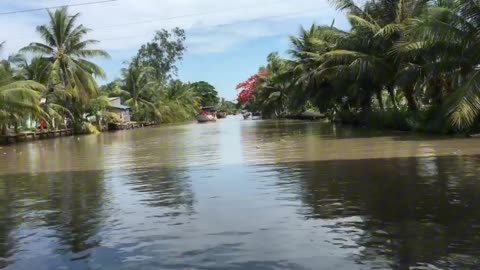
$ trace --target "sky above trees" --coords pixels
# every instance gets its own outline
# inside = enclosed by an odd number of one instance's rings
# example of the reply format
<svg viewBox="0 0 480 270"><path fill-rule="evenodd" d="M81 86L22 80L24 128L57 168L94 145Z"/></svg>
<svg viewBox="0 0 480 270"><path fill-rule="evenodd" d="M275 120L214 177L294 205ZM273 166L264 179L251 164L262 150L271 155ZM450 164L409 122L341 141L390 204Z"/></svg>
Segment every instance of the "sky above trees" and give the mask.
<svg viewBox="0 0 480 270"><path fill-rule="evenodd" d="M112 2L71 7L70 11L82 13L80 23L92 29L91 38L102 41L98 46L110 53L112 59L96 61L107 71L108 81L118 77L124 62L129 60L136 52L139 46L152 38L155 30L179 27L186 30L188 50L179 69L179 78L185 81L207 81L216 87L220 95L230 100L236 97L235 86L257 70L259 66L266 62L265 55L272 51L278 51L282 54L289 49L287 36L297 34L301 25L307 26L314 22L318 24L330 24L335 17L337 27L344 28L348 27L343 16L334 10L326 0L300 0L296 1L276 0L266 0L260 3L255 0L232 1L202 0L161 1L153 0L119 0ZM44 10L35 12L21 13L0 16L0 40L6 41L2 57L17 51L38 36L34 34L35 26L47 20L47 14ZM74 5L89 2L85 0L27 0L23 1L3 0L0 4L0 9L4 12L69 4Z"/></svg>

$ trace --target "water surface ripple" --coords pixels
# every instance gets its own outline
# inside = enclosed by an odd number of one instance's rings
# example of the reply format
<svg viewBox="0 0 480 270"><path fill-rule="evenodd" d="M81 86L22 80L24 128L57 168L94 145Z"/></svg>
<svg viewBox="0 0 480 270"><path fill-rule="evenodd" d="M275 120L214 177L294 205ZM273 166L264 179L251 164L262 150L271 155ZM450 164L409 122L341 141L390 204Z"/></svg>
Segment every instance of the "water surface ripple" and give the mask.
<svg viewBox="0 0 480 270"><path fill-rule="evenodd" d="M480 269L480 139L430 137L354 129L322 123L291 121L245 121L234 117L212 124L203 125L195 124L165 126L91 136L65 138L8 146L0 148L0 269L24 270L83 269L372 269Z"/></svg>

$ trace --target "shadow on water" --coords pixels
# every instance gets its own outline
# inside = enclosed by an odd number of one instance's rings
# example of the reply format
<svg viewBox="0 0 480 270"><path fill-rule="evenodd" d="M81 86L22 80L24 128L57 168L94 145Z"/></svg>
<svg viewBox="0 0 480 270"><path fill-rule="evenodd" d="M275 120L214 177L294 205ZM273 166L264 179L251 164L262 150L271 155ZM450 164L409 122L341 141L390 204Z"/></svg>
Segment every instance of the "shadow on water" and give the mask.
<svg viewBox="0 0 480 270"><path fill-rule="evenodd" d="M193 208L195 200L194 195L191 189L190 177L187 170L183 168L148 168L137 169L130 173L129 180L125 182L127 185L132 187L132 191L144 194L149 194L148 198L145 198L141 200L151 207L164 207L175 208L180 206L185 208L187 213L191 214L195 213Z"/></svg>
<svg viewBox="0 0 480 270"><path fill-rule="evenodd" d="M394 140L399 141L429 141L433 140L438 141L446 141L454 139L465 139L465 136L444 135L440 135L424 133L420 133L401 131L394 131L378 129L359 128L352 126L338 124L334 125L328 122L295 121L291 120L283 120L279 121L265 121L255 126L256 131L268 136L279 137L277 136L308 135L316 135L321 136L323 140L359 139L371 139L383 137L390 137Z"/></svg>
<svg viewBox="0 0 480 270"><path fill-rule="evenodd" d="M105 191L103 180L103 171L88 171L84 172L70 172L49 174L27 175L3 175L0 187L1 200L0 205L1 211L0 230L2 244L1 257L8 260L2 262L3 266L20 258L17 253L24 253L25 258L29 258L29 252L35 253L37 249L46 248L45 244L52 244L53 252L61 254L78 254L82 252L100 246L100 240L97 234L103 216L102 209ZM54 243L41 243L37 241L44 239L55 239Z"/></svg>
<svg viewBox="0 0 480 270"><path fill-rule="evenodd" d="M417 264L426 263L446 269L473 269L480 266L480 236L479 232L480 224L480 169L480 156L445 156L447 157L403 158L280 163L271 166L280 173L279 185L291 185L287 192L293 192L304 205L298 212L307 219L328 221L326 226L331 234L337 235L330 243L351 250L356 262L380 269L406 269Z"/></svg>
<svg viewBox="0 0 480 270"><path fill-rule="evenodd" d="M113 243L108 235L113 232L133 236L137 242L149 235L138 236L130 231L135 229L140 232L148 230L141 225L148 223L148 217L142 216L139 225L122 228L125 224L117 224L118 216L126 207L115 205L116 201L128 200L129 193L140 194L141 198L137 201L144 207L159 210L153 213L156 218L161 217L170 221L181 215L191 215L194 211L194 197L184 170L164 168L146 168L129 172L119 178L111 171L88 171L52 172L47 173L2 175L0 185L0 268L11 267L15 269L30 269L31 263L39 263L46 269L83 269L91 267L100 256L112 259L111 263L119 259L119 250L104 248ZM111 179L115 178L117 185L122 177L126 179L121 189L112 185ZM125 212L126 217L134 214ZM135 206L139 211L143 209L139 206Z"/></svg>
<svg viewBox="0 0 480 270"><path fill-rule="evenodd" d="M480 227L480 188L478 167L480 156L447 156L441 157L298 162L289 162L266 165L249 165L249 170L277 175L267 179L252 177L246 181L271 181L267 187L276 191L277 200L294 200L302 203L295 208L298 217L311 221L313 227L318 226L325 229L329 237L322 246L339 248L346 251L357 266L365 265L370 269L407 269L411 266L426 263L445 269L472 269L479 265ZM184 169L145 168L131 173L125 183L129 188L126 193L112 194L106 191L106 178L111 172L95 171L3 176L0 225L1 257L5 258L3 267L18 260L29 263L35 262L42 253L50 258L41 261L53 269L61 266L76 270L97 264L127 269L135 264L148 269L184 269L190 267L198 269L312 269L297 259L286 257L282 260L248 260L240 255L245 249L244 243L204 245L202 249L192 249L185 246L175 252L174 241L191 241L166 234L162 236L161 225L149 229L142 227L147 222L146 209L156 214L156 219L165 218L171 220L179 215L194 215L195 200L190 182ZM111 222L112 214L119 215L117 206L112 206L113 196L124 196L128 199L128 192L141 195L140 203L146 208L135 207L141 214L141 223L123 229ZM124 238L130 238L128 244L108 236L118 230ZM143 259L139 261L124 261L127 249L129 254ZM134 249L128 248L132 244L145 244L155 239L152 245ZM311 257L315 264L329 266L323 259ZM264 218L274 227L275 219L266 212ZM238 165L224 166L225 171L236 170ZM203 235L202 230L198 228L194 235ZM211 234L210 237L222 238L222 234ZM140 228L144 229L140 235L133 233ZM162 258L153 255L162 250ZM252 252L266 252L262 249Z"/></svg>

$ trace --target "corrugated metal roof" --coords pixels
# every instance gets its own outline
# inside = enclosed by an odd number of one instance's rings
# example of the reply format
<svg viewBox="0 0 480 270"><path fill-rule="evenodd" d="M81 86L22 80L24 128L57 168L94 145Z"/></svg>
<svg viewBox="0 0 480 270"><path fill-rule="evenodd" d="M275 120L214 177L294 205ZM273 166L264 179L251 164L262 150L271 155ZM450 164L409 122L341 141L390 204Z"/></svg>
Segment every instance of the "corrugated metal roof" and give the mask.
<svg viewBox="0 0 480 270"><path fill-rule="evenodd" d="M117 105L111 105L107 107L110 108L111 108L123 110L129 110L130 108L131 107L121 104ZM110 102L117 100L118 100L121 98L119 97L111 97L109 98L108 98ZM120 102L119 103L122 101L120 99Z"/></svg>

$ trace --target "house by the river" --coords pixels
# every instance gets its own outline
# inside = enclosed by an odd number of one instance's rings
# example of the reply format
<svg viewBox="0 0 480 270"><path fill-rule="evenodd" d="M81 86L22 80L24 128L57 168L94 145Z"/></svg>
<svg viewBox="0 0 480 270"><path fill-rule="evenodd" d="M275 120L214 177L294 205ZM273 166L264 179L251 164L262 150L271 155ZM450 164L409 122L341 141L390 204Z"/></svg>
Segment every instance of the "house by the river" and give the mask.
<svg viewBox="0 0 480 270"><path fill-rule="evenodd" d="M110 106L107 107L107 111L113 113L117 114L123 122L130 122L131 120L131 109L130 107L123 104L122 105L121 98L119 97L111 97L113 98L109 98L110 102Z"/></svg>

